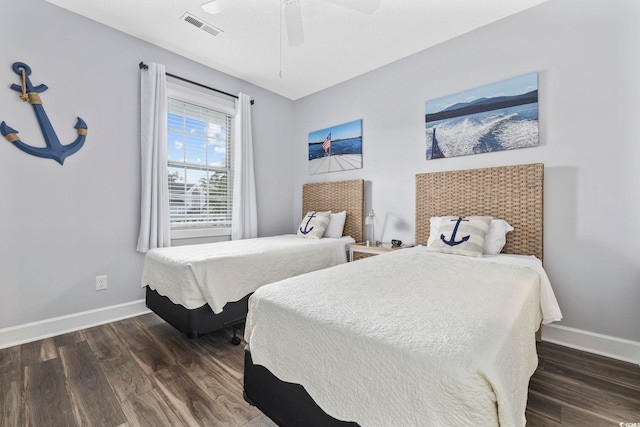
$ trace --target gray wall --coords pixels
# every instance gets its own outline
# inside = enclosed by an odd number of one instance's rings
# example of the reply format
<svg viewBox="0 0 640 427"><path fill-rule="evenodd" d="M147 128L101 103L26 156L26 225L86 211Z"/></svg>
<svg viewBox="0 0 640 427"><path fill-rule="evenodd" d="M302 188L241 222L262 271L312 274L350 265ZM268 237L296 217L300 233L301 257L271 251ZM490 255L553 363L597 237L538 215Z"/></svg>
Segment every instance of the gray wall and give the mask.
<svg viewBox="0 0 640 427"><path fill-rule="evenodd" d="M26 155L3 138L0 142L0 179L2 202L0 213L0 328L8 327L141 299L144 295L140 285L143 256L135 251L138 230L140 182L139 173L139 61L164 63L168 71L232 93L244 92L256 99L252 110L255 150L260 236L291 232L293 193L289 167L292 163L290 150L273 150L292 139L289 128L281 124L293 122L293 102L287 99L96 23L40 0L0 1L0 14L4 17L0 32L0 118L19 131L23 141L33 145L44 145L32 108L19 100L16 93L7 87L18 80L10 65L17 61L26 62L33 70L33 84L46 83L50 89L41 94L45 109L62 143L74 141L76 115L88 123L88 137L83 148L60 165L54 161ZM107 274L109 290L95 292L95 276Z"/></svg>
<svg viewBox="0 0 640 427"><path fill-rule="evenodd" d="M407 242L414 241L414 174L425 172L537 162L545 163L544 262L565 317L561 325L640 342L640 164L640 106L638 99L640 92L640 3L635 0L551 0L546 3L354 79L295 102L295 154L294 213L298 215L301 182L361 178L366 180L367 205L377 212L376 232L386 242L395 237ZM425 161L424 101L535 71L539 72L540 147L432 161ZM363 118L363 169L309 176L305 160L307 132Z"/></svg>

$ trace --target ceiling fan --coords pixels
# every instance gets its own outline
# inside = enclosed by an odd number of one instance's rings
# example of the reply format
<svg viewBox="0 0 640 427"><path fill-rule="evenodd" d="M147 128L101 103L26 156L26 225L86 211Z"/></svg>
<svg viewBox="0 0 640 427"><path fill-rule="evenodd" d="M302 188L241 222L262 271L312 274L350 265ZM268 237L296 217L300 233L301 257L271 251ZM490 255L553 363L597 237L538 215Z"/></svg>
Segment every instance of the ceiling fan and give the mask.
<svg viewBox="0 0 640 427"><path fill-rule="evenodd" d="M288 44L291 46L298 46L304 42L304 38L303 25L300 0L279 0L281 3L281 9L283 12L287 34ZM373 14L380 6L380 0L324 0L331 3L366 14ZM212 14L216 14L228 11L246 8L246 4L243 4L242 0L212 0L202 4L202 9L206 12Z"/></svg>

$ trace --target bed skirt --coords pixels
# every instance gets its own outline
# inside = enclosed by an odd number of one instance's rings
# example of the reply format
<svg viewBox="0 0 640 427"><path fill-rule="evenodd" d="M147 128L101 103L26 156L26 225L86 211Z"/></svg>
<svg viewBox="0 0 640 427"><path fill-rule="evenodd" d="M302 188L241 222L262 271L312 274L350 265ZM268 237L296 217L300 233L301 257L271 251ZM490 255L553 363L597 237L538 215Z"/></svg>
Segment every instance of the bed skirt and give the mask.
<svg viewBox="0 0 640 427"><path fill-rule="evenodd" d="M169 298L161 295L147 286L146 289L146 306L168 323L181 332L186 334L188 338L196 338L200 336L223 328L242 324L246 317L248 310L248 303L249 295L236 302L227 303L221 313L215 314L208 304L195 309L188 309L181 305L173 303Z"/></svg>
<svg viewBox="0 0 640 427"><path fill-rule="evenodd" d="M349 426L355 427L359 424L337 420L324 412L314 401L301 385L281 381L263 366L253 364L249 344L245 348L244 383L244 398L250 404L255 406L277 424L282 427L295 427L303 425L309 427L345 427Z"/></svg>

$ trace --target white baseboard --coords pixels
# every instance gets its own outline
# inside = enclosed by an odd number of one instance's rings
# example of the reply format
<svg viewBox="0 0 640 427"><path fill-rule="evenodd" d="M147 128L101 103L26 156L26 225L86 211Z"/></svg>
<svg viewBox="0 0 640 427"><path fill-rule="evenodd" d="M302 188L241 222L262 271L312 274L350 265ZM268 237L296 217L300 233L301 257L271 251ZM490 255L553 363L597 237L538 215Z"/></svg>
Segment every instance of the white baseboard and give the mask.
<svg viewBox="0 0 640 427"><path fill-rule="evenodd" d="M128 318L151 312L145 305L145 299L136 301L44 320L8 328L0 329L0 349L35 341ZM542 340L580 350L640 365L640 342L632 341L568 327L550 324L542 326Z"/></svg>
<svg viewBox="0 0 640 427"><path fill-rule="evenodd" d="M640 365L640 342L623 339L591 332L558 325L551 324L542 326L542 340L572 348Z"/></svg>
<svg viewBox="0 0 640 427"><path fill-rule="evenodd" d="M0 349L35 341L79 330L136 316L151 312L145 305L145 300L141 299L136 301L88 311L58 317L2 329L0 329Z"/></svg>

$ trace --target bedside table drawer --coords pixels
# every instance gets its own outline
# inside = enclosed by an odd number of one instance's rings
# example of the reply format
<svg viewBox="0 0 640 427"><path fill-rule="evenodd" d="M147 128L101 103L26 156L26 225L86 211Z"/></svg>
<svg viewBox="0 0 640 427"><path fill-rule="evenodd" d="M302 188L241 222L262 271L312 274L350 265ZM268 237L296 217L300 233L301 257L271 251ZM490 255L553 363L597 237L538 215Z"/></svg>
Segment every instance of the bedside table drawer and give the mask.
<svg viewBox="0 0 640 427"><path fill-rule="evenodd" d="M355 251L353 251L352 257L351 261L354 261L366 258L371 257L378 255L377 253L370 253Z"/></svg>
<svg viewBox="0 0 640 427"><path fill-rule="evenodd" d="M384 243L378 246L368 246L362 243L348 244L349 250L349 261L354 261L389 252L412 246L411 244L410 246L392 247L390 244Z"/></svg>

